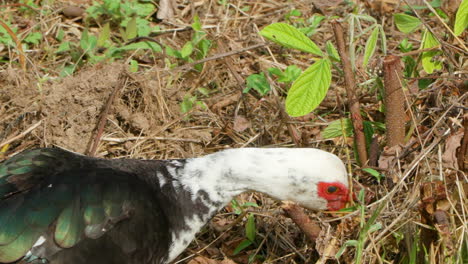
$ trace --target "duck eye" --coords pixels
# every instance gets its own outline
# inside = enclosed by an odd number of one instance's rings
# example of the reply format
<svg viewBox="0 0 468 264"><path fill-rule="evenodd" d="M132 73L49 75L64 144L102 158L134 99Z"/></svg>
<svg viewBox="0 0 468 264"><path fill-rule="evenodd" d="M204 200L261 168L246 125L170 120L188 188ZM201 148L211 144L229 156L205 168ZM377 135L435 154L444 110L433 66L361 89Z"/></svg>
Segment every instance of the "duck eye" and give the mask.
<svg viewBox="0 0 468 264"><path fill-rule="evenodd" d="M334 186L329 186L327 189L327 193L331 194L336 192L337 190L338 192L338 187Z"/></svg>

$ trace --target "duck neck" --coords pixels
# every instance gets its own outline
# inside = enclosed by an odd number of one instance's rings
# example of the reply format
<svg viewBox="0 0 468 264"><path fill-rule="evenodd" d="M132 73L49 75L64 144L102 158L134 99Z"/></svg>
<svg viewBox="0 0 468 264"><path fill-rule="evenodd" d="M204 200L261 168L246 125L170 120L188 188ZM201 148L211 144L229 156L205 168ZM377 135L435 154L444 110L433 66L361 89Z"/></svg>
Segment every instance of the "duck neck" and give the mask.
<svg viewBox="0 0 468 264"><path fill-rule="evenodd" d="M271 194L274 190L267 186L280 186L274 182L275 175L279 175L280 170L273 174L271 170L263 171L271 166L271 162L266 158L267 154L265 150L259 149L230 149L198 158L168 161L166 168L169 176L165 181L170 178L171 184L167 186L167 192L164 185L160 188L167 195L172 195L176 206L170 206L182 213L172 215L183 215L183 218L173 219L172 223L172 242L170 246L168 261L171 261L185 249L193 239L198 231L209 221L214 214L230 202L236 195L249 190L255 190ZM266 176L273 176L273 179Z"/></svg>

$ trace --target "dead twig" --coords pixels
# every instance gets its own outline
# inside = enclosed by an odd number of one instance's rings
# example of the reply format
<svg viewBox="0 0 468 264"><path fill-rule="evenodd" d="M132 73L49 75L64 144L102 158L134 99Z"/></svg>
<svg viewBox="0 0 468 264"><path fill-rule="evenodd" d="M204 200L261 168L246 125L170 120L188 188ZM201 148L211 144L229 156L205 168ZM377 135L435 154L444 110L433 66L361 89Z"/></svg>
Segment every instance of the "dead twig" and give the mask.
<svg viewBox="0 0 468 264"><path fill-rule="evenodd" d="M21 42L16 35L7 24L0 20L0 26L2 26L7 32L14 41L18 50L19 58L19 62L21 66L23 71L27 70L26 69L26 59L24 51L22 47Z"/></svg>
<svg viewBox="0 0 468 264"><path fill-rule="evenodd" d="M17 140L21 138L22 138L28 134L33 130L39 126L42 122L44 120L41 120L39 121L28 128L22 132L18 135L8 139L0 143L0 148Z"/></svg>
<svg viewBox="0 0 468 264"><path fill-rule="evenodd" d="M129 141L144 140L148 140L167 141L176 141L185 142L202 143L202 141L200 140L192 139L188 138L184 138L164 137L130 137L122 138L108 137L104 137L100 140L104 141L121 143Z"/></svg>
<svg viewBox="0 0 468 264"><path fill-rule="evenodd" d="M97 148L102 136L109 112L118 91L122 89L125 85L128 79L127 74L121 73L118 84L115 86L101 112L98 123L97 123L94 136L90 140L85 154L89 156L94 156L96 152Z"/></svg>
<svg viewBox="0 0 468 264"><path fill-rule="evenodd" d="M294 223L298 226L311 241L315 243L315 241L321 232L321 228L315 223L307 216L302 208L296 204L291 202L283 202L282 208L285 212L288 217L292 219Z"/></svg>
<svg viewBox="0 0 468 264"><path fill-rule="evenodd" d="M460 171L466 171L467 158L468 154L468 114L466 114L465 113L463 122L464 128L464 134L460 148L458 149L457 158L458 163Z"/></svg>
<svg viewBox="0 0 468 264"><path fill-rule="evenodd" d="M354 74L346 47L343 29L341 25L338 21L334 20L332 24L336 41L338 47L338 51L341 59L341 63L343 67L345 80L346 84L346 90L348 98L348 106L350 110L351 114L351 118L354 129L354 138L359 158L357 159L361 165L365 165L368 159L362 118L360 110L360 106L359 101L356 94L356 82L354 76Z"/></svg>
<svg viewBox="0 0 468 264"><path fill-rule="evenodd" d="M245 48L228 52L215 55L214 56L203 59L174 68L172 71L177 71L186 69L191 68L196 65L202 63L226 57L245 52L246 51L259 48L268 45L268 43L262 43L254 45Z"/></svg>

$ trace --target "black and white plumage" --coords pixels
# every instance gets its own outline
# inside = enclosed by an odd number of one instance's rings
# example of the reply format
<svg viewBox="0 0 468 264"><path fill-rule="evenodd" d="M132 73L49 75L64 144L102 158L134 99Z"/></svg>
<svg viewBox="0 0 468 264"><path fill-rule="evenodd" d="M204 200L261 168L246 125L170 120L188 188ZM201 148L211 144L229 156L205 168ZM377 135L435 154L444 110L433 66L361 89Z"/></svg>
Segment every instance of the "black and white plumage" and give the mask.
<svg viewBox="0 0 468 264"><path fill-rule="evenodd" d="M43 148L23 152L0 164L0 263L22 262L62 264L91 263L146 263L161 264L170 262L184 250L207 221L236 195L251 190L262 192L280 200L291 200L313 210L337 210L344 206L349 197L345 166L335 155L316 149L260 149L250 148L225 150L199 158L168 160L101 159L84 156L56 148Z"/></svg>

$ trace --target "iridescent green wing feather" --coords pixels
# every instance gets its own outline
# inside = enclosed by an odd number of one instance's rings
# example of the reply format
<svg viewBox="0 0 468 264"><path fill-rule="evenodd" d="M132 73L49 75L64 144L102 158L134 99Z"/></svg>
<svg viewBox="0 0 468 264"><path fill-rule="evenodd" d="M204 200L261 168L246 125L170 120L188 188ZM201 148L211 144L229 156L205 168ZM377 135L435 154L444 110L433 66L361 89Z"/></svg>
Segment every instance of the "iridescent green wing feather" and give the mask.
<svg viewBox="0 0 468 264"><path fill-rule="evenodd" d="M133 195L138 192L141 197L143 191L148 189L134 175L110 168L97 167L90 158L57 149L39 149L22 153L0 164L0 224L0 263L8 263L18 260L28 252L40 236L51 230L56 244L62 248L69 248L74 246L85 237L98 238L119 221L128 216L129 205L134 199Z"/></svg>

